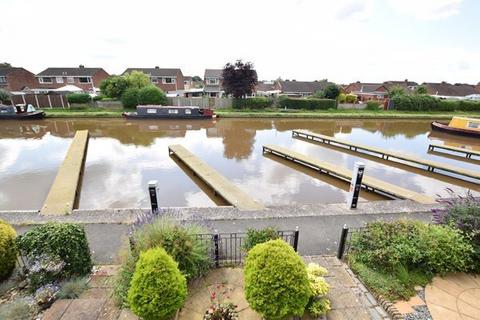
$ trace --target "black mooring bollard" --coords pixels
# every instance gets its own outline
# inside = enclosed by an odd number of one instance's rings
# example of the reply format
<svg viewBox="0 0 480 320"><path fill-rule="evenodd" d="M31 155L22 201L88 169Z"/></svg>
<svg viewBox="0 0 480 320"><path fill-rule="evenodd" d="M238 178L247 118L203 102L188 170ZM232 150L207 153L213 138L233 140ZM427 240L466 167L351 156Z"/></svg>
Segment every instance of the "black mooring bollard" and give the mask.
<svg viewBox="0 0 480 320"><path fill-rule="evenodd" d="M299 231L299 227L297 226L296 226L294 234L294 241L293 246L296 253L298 250Z"/></svg>
<svg viewBox="0 0 480 320"><path fill-rule="evenodd" d="M343 258L345 247L347 237L349 229L348 229L346 224L345 224L342 229L337 255L337 257L340 261Z"/></svg>
<svg viewBox="0 0 480 320"><path fill-rule="evenodd" d="M158 208L157 189L157 181L155 180L151 180L153 181L149 181L148 185L150 200L152 213L156 215L157 213L158 215Z"/></svg>

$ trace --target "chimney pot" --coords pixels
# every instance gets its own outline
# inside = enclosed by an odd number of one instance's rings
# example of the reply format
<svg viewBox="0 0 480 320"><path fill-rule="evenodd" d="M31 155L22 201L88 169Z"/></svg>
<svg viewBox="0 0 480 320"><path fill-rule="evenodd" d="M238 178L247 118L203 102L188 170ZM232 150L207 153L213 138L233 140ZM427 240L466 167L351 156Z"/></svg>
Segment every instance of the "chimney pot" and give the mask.
<svg viewBox="0 0 480 320"><path fill-rule="evenodd" d="M79 68L84 68L84 66L85 65L81 64L80 63Z"/></svg>

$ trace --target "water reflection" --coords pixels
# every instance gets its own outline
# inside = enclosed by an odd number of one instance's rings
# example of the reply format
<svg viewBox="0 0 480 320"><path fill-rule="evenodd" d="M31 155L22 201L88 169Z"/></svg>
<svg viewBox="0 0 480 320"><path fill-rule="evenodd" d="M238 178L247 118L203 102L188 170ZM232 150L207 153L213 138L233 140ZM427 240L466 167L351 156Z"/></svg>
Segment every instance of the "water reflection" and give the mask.
<svg viewBox="0 0 480 320"><path fill-rule="evenodd" d="M27 122L2 121L0 130L0 210L40 208L73 136L76 130L88 129L91 135L80 202L81 208L124 207L148 206L146 187L149 180L159 180L159 199L162 206L209 206L225 204L215 198L201 182L194 179L168 156L168 144L181 144L235 183L242 189L267 205L274 205L298 203L328 203L345 201L348 185L291 164L287 165L281 161L262 156L262 144L276 144L339 165L351 168L354 162L360 160L367 164L367 174L415 191L434 196L449 187L461 193L467 188L479 191L478 184L462 183L401 165L393 165L389 162L325 145L317 145L290 137L292 129L306 130L396 151L405 152L477 171L479 165L474 161L461 161L457 158L443 155L427 153L429 143L433 142L456 146L467 146L480 151L480 142L476 139L469 139L430 132L430 121L404 120L385 121L379 120L233 119L190 121L128 121L121 119L59 119ZM379 200L379 195L364 193L365 200Z"/></svg>

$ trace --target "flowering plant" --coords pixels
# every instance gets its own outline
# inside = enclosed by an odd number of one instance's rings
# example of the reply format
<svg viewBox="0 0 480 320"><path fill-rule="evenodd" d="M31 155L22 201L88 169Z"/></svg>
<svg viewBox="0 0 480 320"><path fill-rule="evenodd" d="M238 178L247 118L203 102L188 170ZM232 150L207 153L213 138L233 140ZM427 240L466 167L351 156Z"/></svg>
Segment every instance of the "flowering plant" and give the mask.
<svg viewBox="0 0 480 320"><path fill-rule="evenodd" d="M27 281L31 289L35 290L43 285L60 280L62 271L65 266L65 262L58 257L45 254L40 255L27 258L27 261L25 267L27 275Z"/></svg>
<svg viewBox="0 0 480 320"><path fill-rule="evenodd" d="M60 286L57 284L48 284L39 288L35 291L34 298L35 302L43 309L45 309L49 307L56 300L58 291L60 290Z"/></svg>
<svg viewBox="0 0 480 320"><path fill-rule="evenodd" d="M208 310L206 311L204 316L204 320L238 320L237 306L230 302L222 302L225 296L229 300L229 293L233 290L227 287L223 284L218 284L214 286L214 290L211 294L210 299L212 303Z"/></svg>

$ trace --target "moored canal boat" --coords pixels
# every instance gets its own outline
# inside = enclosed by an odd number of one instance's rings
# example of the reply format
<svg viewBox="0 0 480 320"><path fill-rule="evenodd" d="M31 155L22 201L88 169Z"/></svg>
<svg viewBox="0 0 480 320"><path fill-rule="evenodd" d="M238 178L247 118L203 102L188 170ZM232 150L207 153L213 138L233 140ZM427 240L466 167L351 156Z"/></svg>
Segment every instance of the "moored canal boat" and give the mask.
<svg viewBox="0 0 480 320"><path fill-rule="evenodd" d="M130 119L208 119L216 117L216 116L212 109L202 108L195 106L171 106L149 105L140 105L136 107L137 112L125 112L122 114L125 118Z"/></svg>
<svg viewBox="0 0 480 320"><path fill-rule="evenodd" d="M447 124L435 121L431 123L432 130L435 130L453 134L472 137L480 137L480 119L476 118L457 117L453 117L451 121Z"/></svg>
<svg viewBox="0 0 480 320"><path fill-rule="evenodd" d="M42 119L45 117L45 113L40 110L36 110L31 104L25 105L15 105L17 106L10 105L6 105L0 104L0 120L27 120Z"/></svg>

